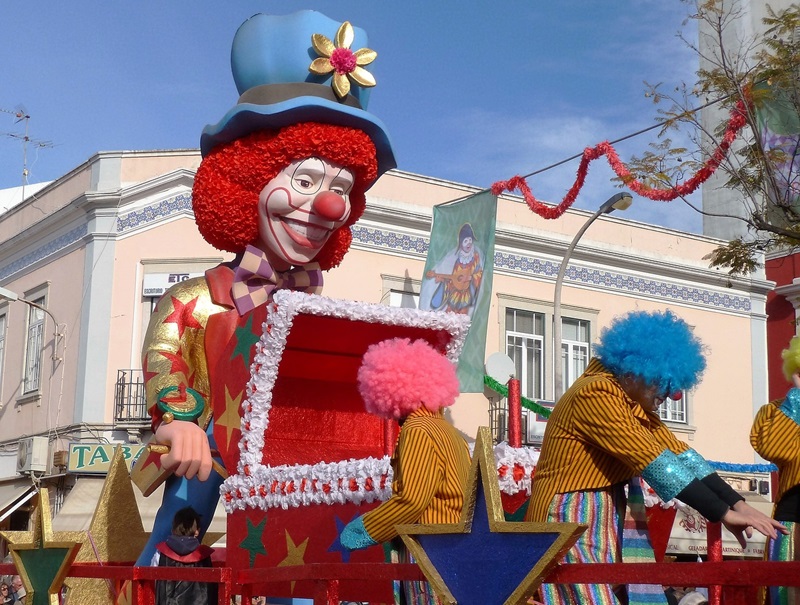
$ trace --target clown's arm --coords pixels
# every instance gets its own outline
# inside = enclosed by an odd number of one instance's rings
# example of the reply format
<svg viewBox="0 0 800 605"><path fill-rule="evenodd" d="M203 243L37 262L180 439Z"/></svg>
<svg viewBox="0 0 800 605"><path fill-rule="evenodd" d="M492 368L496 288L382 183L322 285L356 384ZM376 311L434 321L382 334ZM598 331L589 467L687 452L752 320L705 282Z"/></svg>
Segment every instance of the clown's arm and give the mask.
<svg viewBox="0 0 800 605"><path fill-rule="evenodd" d="M401 430L396 451L397 462L395 476L393 477L391 498L373 510L351 521L343 530L340 536L341 545L351 550L360 549L390 540L398 535L394 525L401 524L417 523L435 495L437 486L441 483L444 471L441 459L436 456L432 436L424 429L409 426Z"/></svg>
<svg viewBox="0 0 800 605"><path fill-rule="evenodd" d="M161 462L163 467L189 479L197 475L200 480L208 479L211 469L211 454L205 429L212 415L207 395L209 391L204 346L205 326L209 316L215 309L208 296L204 278L184 281L169 290L159 302L151 318L143 348L143 362L146 396L156 442L170 446L170 452L162 455Z"/></svg>

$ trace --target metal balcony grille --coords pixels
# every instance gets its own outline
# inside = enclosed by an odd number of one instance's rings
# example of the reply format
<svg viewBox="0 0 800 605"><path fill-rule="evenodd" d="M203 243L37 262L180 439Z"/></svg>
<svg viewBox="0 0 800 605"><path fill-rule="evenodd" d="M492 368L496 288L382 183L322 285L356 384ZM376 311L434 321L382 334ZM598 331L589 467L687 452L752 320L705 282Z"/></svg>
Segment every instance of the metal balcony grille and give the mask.
<svg viewBox="0 0 800 605"><path fill-rule="evenodd" d="M124 369L119 371L115 386L115 422L120 423L150 423L150 417L147 411L143 373L141 369Z"/></svg>

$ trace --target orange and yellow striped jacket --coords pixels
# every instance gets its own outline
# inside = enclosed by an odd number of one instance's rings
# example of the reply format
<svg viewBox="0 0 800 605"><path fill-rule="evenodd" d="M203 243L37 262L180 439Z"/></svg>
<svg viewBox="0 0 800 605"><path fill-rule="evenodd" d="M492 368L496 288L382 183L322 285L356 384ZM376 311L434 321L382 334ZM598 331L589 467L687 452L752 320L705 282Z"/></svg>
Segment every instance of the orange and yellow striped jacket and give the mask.
<svg viewBox="0 0 800 605"><path fill-rule="evenodd" d="M677 439L655 413L646 411L628 396L614 377L597 359L592 359L584 373L573 384L556 405L547 423L542 449L533 480L531 500L526 515L526 521L544 522L552 499L558 493L602 489L637 476L666 449L679 454L689 449L688 445Z"/></svg>
<svg viewBox="0 0 800 605"><path fill-rule="evenodd" d="M392 457L393 477L391 498L363 516L364 526L370 537L378 543L387 541L397 536L394 526L398 524L415 523L458 523L463 504L465 486L471 463L468 446L463 438L443 417L441 412L432 412L423 407L410 414L402 425L397 444Z"/></svg>
<svg viewBox="0 0 800 605"><path fill-rule="evenodd" d="M779 479L775 502L778 502L786 491L800 483L800 425L779 410L783 400L775 400L761 407L754 420L750 434L750 443L757 453L777 466Z"/></svg>

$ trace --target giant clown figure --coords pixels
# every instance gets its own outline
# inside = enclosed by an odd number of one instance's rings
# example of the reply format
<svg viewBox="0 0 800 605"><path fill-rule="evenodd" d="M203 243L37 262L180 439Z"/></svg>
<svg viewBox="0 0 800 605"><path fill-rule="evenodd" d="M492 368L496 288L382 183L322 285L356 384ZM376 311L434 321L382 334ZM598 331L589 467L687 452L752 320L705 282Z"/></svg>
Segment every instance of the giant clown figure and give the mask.
<svg viewBox="0 0 800 605"><path fill-rule="evenodd" d="M236 254L235 259L207 271L204 277L179 283L164 295L153 314L144 345L143 358L148 403L156 442L170 448L151 464L138 463L135 472L153 475L153 485L167 476L164 497L150 540L137 564L148 565L157 543L168 537L174 512L190 504L201 514L204 534L212 518L223 478L217 469L235 469L239 456L239 409L249 374L253 348L261 333L267 306L275 289L286 288L318 293L322 286L322 272L338 265L347 252L352 238L349 227L364 213L366 191L382 173L396 165L384 125L366 111L368 87L376 82L365 68L377 55L367 48L365 32L308 10L283 17L256 15L239 27L234 40L231 60L234 79L242 97L217 125L206 127L201 138L202 162L197 172L193 192L193 208L200 233L213 246ZM276 464L291 462L292 449L278 439L270 441L276 445L264 453ZM318 430L313 417L302 419L309 435ZM272 410L270 427L281 424L281 408Z"/></svg>

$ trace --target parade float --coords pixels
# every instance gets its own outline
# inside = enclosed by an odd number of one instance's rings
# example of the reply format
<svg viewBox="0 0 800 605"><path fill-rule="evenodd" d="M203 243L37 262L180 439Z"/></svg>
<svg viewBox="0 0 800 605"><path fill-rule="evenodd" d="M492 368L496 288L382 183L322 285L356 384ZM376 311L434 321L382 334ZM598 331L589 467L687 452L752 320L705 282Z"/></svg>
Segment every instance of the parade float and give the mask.
<svg viewBox="0 0 800 605"><path fill-rule="evenodd" d="M420 565L395 564L380 545L350 554L338 541L343 526L390 496L392 475L388 457L397 435L397 426L365 413L354 384L363 352L372 344L397 336L424 340L455 362L469 326L466 316L329 299L315 294L279 289L233 322L238 337L214 353L238 362L231 379L242 386L213 411L204 408L200 417L213 424L215 467L228 519L226 549L219 552L212 570L174 570L132 564L148 540L133 497L133 488L118 453L88 532L54 532L45 489L40 493L31 531L4 533L15 562L0 565L2 573L21 573L32 603L58 603L65 582L67 603L153 603L153 584L157 579L178 578L219 583L219 603L229 605L232 596L268 595L313 598L315 603L333 605L343 600L391 602L392 580L428 578L445 603L530 603L540 582L583 583L629 583L645 574L654 585L712 585L712 602L731 604L753 603L755 586L800 581L800 563L722 562L719 526L709 528L709 562L700 564L557 565L559 557L580 534L580 527L518 522L530 494L537 451L521 446L519 383L487 380L489 386L509 398L509 441L493 447L488 429L479 430L461 522L447 526L402 526L401 535ZM240 102L204 139L204 152L252 134L253 129L283 128L299 121L343 122L364 129L378 148L378 173L394 166L388 139L379 122L364 114L366 95L350 100L349 91L375 82L364 68L374 57L360 31L307 11L288 18L292 23L311 21L314 30L298 39L291 28L277 27L266 37L247 26L233 58L245 83ZM604 155L633 191L659 200L668 198L635 184L607 143L585 151L577 183L558 207L540 204L520 177L495 184L494 193L518 188L534 211L555 219L574 202L590 162ZM158 383L156 392L169 396L155 424L189 419L208 386L200 381L178 387ZM264 79L285 78L285 71L263 58L264 49L299 48L304 62L301 82L282 81L276 90ZM156 444L135 465L136 484L147 493L170 474L162 465L163 444ZM172 306L163 313L180 336L200 328L191 305L173 293L162 299ZM706 169L673 196L695 189L720 162L715 154ZM719 154L724 154L742 125L739 115L734 115ZM164 374L176 374L185 362L173 350ZM656 520L651 533L662 541L667 522ZM333 94L318 95L306 86L332 88ZM155 363L144 366L151 378L159 373ZM223 210L213 219L227 224L230 217ZM250 51L261 56L252 70ZM258 25L264 16L255 16L249 25Z"/></svg>

